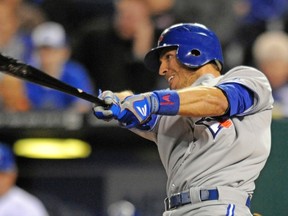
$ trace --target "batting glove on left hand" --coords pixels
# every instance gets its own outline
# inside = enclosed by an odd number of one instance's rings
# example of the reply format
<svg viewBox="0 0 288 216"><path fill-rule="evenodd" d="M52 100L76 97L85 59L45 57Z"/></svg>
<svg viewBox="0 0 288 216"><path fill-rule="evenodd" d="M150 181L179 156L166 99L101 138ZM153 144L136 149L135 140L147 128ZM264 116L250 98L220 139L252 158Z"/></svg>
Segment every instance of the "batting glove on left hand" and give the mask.
<svg viewBox="0 0 288 216"><path fill-rule="evenodd" d="M120 110L120 101L118 97L111 91L103 91L105 92L99 94L101 95L97 96L104 101L106 105L107 103L107 107L101 106L95 106L93 107L94 115L99 119L107 121L111 121L112 119L116 119L118 114Z"/></svg>

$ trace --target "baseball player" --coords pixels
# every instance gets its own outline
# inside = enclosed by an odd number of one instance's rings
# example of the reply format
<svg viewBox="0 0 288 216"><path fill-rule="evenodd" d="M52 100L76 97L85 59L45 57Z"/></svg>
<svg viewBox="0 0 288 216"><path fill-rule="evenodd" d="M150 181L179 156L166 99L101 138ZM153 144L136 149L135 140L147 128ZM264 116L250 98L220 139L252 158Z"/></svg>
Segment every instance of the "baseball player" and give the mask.
<svg viewBox="0 0 288 216"><path fill-rule="evenodd" d="M270 126L273 100L269 83L263 73L251 67L238 66L223 74L223 59L220 42L214 32L201 24L193 23L184 23L171 26L162 33L159 39L157 47L148 52L145 58L145 64L149 69L158 73L166 79L169 85L170 89L153 91L135 95L129 91L114 93L110 91L104 91L100 96L110 107L94 106L94 113L97 118L108 121L112 119L118 120L120 124L143 137L153 141L157 144L160 157L168 177L164 216L205 216L210 215L217 216L224 215L228 216L237 215L245 216L252 215L249 208L255 186L255 182L266 162L269 155L271 142Z"/></svg>

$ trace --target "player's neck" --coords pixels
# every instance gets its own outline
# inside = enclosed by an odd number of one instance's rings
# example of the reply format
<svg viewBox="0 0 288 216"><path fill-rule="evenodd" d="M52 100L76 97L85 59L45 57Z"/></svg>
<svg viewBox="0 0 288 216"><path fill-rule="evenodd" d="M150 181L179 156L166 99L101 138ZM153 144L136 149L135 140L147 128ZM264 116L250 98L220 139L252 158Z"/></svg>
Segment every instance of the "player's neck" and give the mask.
<svg viewBox="0 0 288 216"><path fill-rule="evenodd" d="M198 73L199 77L204 75L207 74L211 74L215 77L217 77L221 75L220 71L217 68L214 64L210 63L208 64L207 64L201 67L194 72Z"/></svg>

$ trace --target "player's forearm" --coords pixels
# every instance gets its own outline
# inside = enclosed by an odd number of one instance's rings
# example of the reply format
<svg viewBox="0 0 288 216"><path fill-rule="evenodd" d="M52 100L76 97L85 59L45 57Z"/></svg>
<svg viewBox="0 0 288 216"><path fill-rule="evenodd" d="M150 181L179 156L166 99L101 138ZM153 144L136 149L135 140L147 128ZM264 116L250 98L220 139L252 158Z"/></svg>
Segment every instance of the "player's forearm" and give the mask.
<svg viewBox="0 0 288 216"><path fill-rule="evenodd" d="M206 87L202 86L200 87L188 88L180 90L178 92L180 100L179 112L178 113L179 115L188 116L198 117L213 116L220 116L224 114L227 110L228 106L228 102L226 97L221 90L215 87Z"/></svg>
<svg viewBox="0 0 288 216"><path fill-rule="evenodd" d="M215 87L206 87L203 86L199 87L187 88L176 91L156 91L148 93L146 93L147 95L142 97L151 97L150 100L151 112L162 115L178 115L194 117L216 116L220 116L224 114L227 110L228 106L228 102L226 97L221 90ZM133 91L128 90L120 92L114 94L122 101L129 96L133 95ZM152 100L152 97L157 98L155 105L155 100ZM141 97L142 101L144 99Z"/></svg>

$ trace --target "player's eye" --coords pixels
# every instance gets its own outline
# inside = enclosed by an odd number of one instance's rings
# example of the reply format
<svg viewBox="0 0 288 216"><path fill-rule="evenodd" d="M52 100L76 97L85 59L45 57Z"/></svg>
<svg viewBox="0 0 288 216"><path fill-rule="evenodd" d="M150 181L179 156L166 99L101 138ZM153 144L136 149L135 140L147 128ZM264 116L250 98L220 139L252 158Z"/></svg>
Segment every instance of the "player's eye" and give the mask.
<svg viewBox="0 0 288 216"><path fill-rule="evenodd" d="M175 53L171 52L173 51L170 51L166 52L165 53L163 52L160 56L160 62L166 62L167 63L171 61L171 59L175 58Z"/></svg>
<svg viewBox="0 0 288 216"><path fill-rule="evenodd" d="M171 54L166 54L165 57L166 60L168 61L172 59L173 55Z"/></svg>

